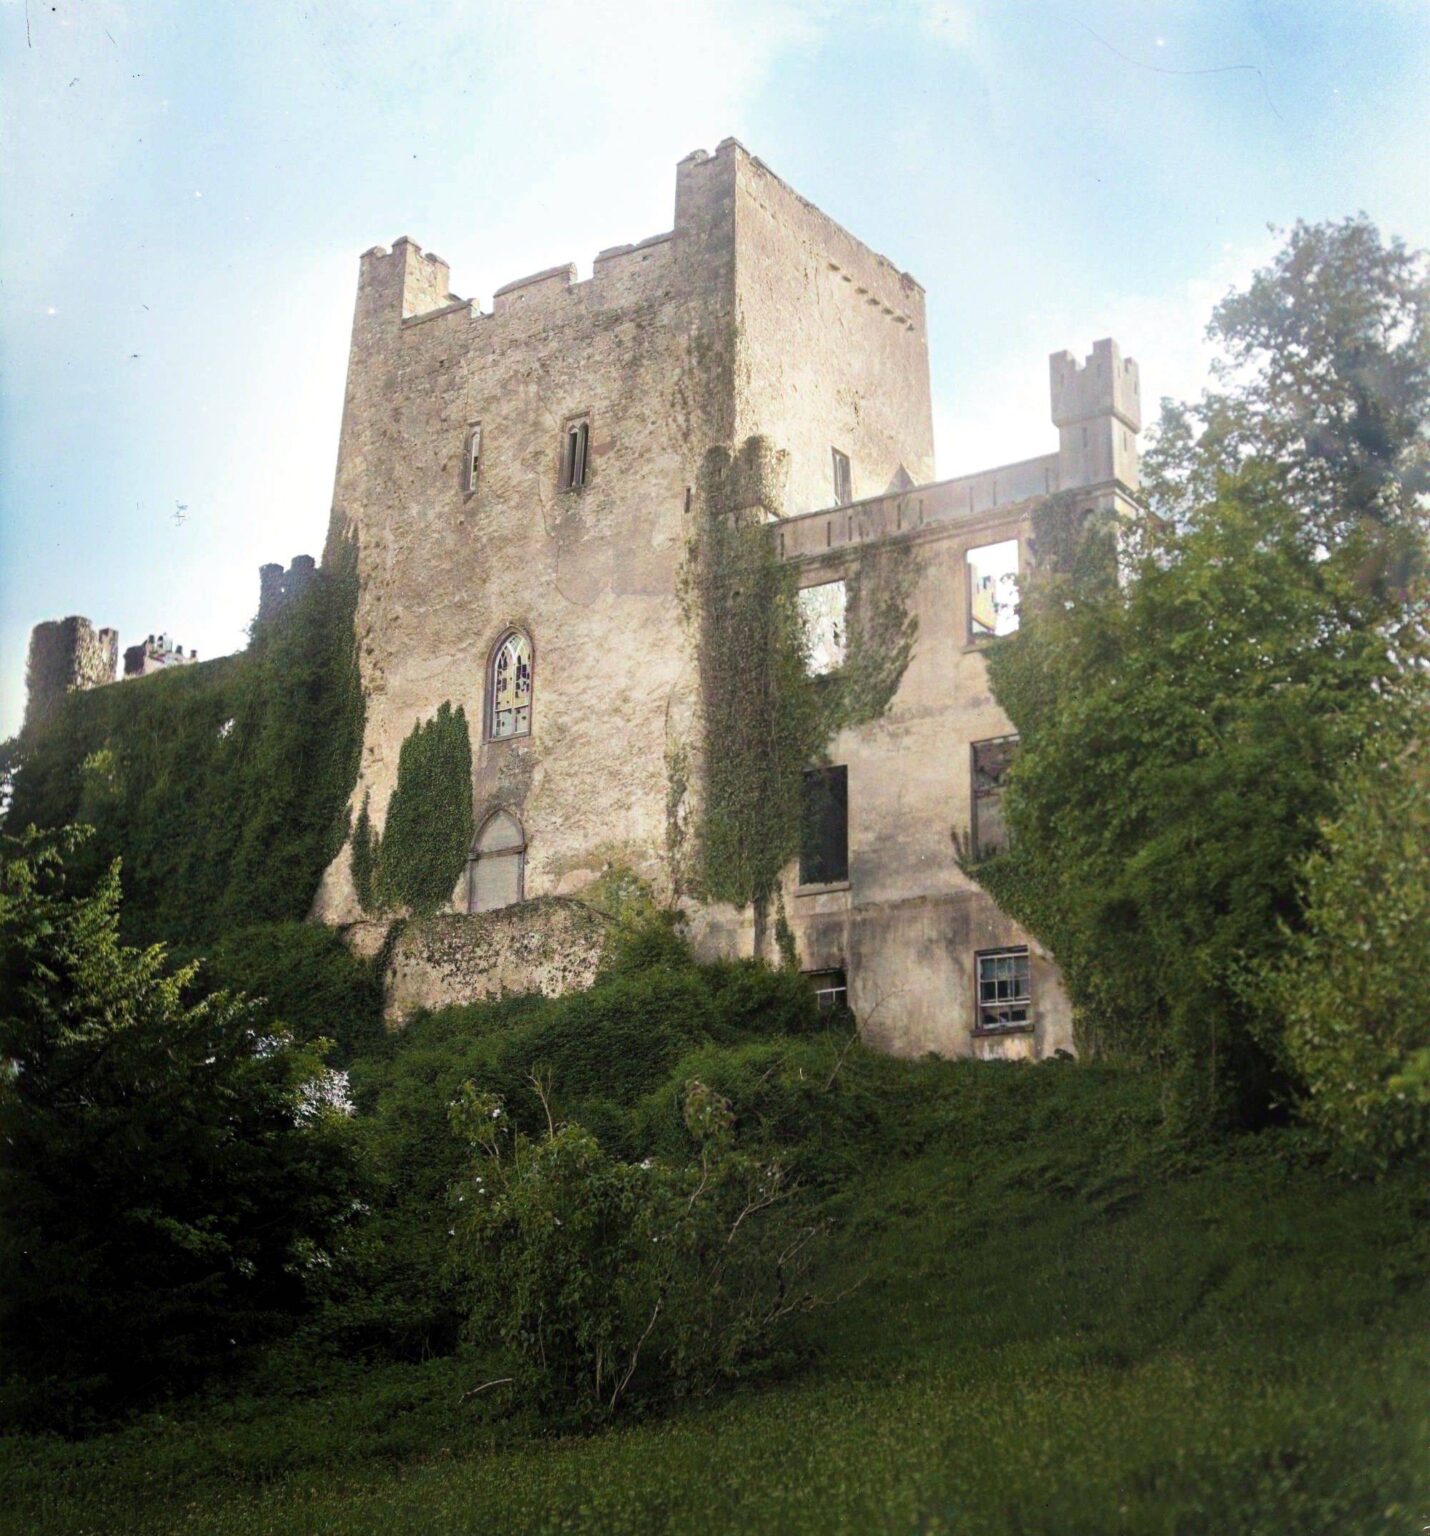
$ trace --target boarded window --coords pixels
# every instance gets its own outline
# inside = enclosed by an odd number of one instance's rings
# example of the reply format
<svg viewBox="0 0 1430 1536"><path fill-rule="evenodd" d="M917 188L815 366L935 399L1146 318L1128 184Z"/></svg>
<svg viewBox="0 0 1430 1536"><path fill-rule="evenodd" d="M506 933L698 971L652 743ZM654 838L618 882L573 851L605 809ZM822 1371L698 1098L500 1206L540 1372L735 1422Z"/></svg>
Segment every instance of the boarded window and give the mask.
<svg viewBox="0 0 1430 1536"><path fill-rule="evenodd" d="M465 478L465 490L470 493L475 491L477 487L482 438L482 430L480 425L474 425L470 430L467 442Z"/></svg>
<svg viewBox="0 0 1430 1536"><path fill-rule="evenodd" d="M589 420L579 419L567 424L564 433L561 478L562 490L574 490L582 488L587 483L589 443Z"/></svg>
<svg viewBox="0 0 1430 1536"><path fill-rule="evenodd" d="M802 885L839 883L848 880L848 802L847 767L842 765L808 771L803 775L802 838L798 877Z"/></svg>
<svg viewBox="0 0 1430 1536"><path fill-rule="evenodd" d="M493 655L488 686L488 737L498 739L529 734L531 726L532 691L532 656L530 639L518 630L506 635Z"/></svg>
<svg viewBox="0 0 1430 1536"><path fill-rule="evenodd" d="M848 456L836 448L832 449L834 505L849 505L852 500L852 481L850 463Z"/></svg>
<svg viewBox="0 0 1430 1536"><path fill-rule="evenodd" d="M484 823L473 846L469 882L469 911L476 913L494 910L523 901L525 839L520 823L509 812L497 811Z"/></svg>
<svg viewBox="0 0 1430 1536"><path fill-rule="evenodd" d="M846 651L846 582L840 580L803 588L799 591L799 610L804 629L808 667L811 675L818 676L832 672L844 663Z"/></svg>
<svg viewBox="0 0 1430 1536"><path fill-rule="evenodd" d="M977 972L977 1002L976 1031L991 1032L1029 1027L1032 1023L1029 954L1026 945L979 953L975 956Z"/></svg>
<svg viewBox="0 0 1430 1536"><path fill-rule="evenodd" d="M1017 539L1012 539L970 550L967 554L969 605L969 634L974 639L1010 634L1018 628L1018 593L1019 549Z"/></svg>
<svg viewBox="0 0 1430 1536"><path fill-rule="evenodd" d="M1003 792L1007 772L1017 747L1018 737L1008 736L971 743L972 777L972 827L975 859L983 859L1007 851L1009 840L1003 813Z"/></svg>

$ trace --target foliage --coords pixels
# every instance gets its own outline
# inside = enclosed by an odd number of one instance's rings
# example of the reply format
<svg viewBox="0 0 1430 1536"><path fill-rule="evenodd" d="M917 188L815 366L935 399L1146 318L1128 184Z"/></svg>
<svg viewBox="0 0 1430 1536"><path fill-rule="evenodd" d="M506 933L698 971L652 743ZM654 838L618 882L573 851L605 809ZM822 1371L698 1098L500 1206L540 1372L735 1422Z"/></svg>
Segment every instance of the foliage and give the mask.
<svg viewBox="0 0 1430 1536"><path fill-rule="evenodd" d="M288 1030L304 1043L321 1039L334 1042L334 1061L344 1066L357 1054L379 1049L384 1038L381 977L376 966L353 955L333 930L313 923L268 923L235 929L197 951L191 958L199 960L198 981L205 989L247 994L261 1008L261 1017Z"/></svg>
<svg viewBox="0 0 1430 1536"><path fill-rule="evenodd" d="M305 1046L260 1026L257 1006L226 992L191 999L194 968L168 972L162 948L132 949L118 941L119 874L114 864L88 895L66 885L64 861L78 834L33 834L7 841L0 869L0 1056L8 1065L0 1086L0 1133L7 1150L0 1183L0 1289L6 1349L8 1415L72 1426L200 1380L246 1346L268 1335L314 1296L351 1201L351 1174L320 1041Z"/></svg>
<svg viewBox="0 0 1430 1536"><path fill-rule="evenodd" d="M1270 1003L1285 1020L1285 1051L1293 1069L1307 1087L1307 1117L1331 1133L1354 1161L1376 1167L1430 1143L1430 992L1423 983L1430 974L1430 762L1423 734L1407 744L1393 735L1377 743L1346 776L1336 815L1326 826L1324 842L1303 865L1305 925L1275 970L1257 975Z"/></svg>
<svg viewBox="0 0 1430 1536"><path fill-rule="evenodd" d="M464 1395L503 1371L481 1356L333 1366L325 1383L184 1408L80 1445L23 1436L0 1442L1 1530L181 1536L460 1530L716 1533L917 1530L984 1536L1216 1531L1222 1536L1280 1536L1289 1529L1393 1534L1417 1528L1427 1427L1423 1178L1413 1169L1358 1183L1330 1177L1294 1130L1228 1139L1211 1157L1171 1153L1159 1137L1156 1084L1111 1067L888 1060L854 1046L835 1085L867 1105L871 1128L820 1211L834 1222L817 1286L848 1297L802 1322L799 1373L589 1435L556 1437L510 1412L509 1386Z"/></svg>
<svg viewBox="0 0 1430 1536"><path fill-rule="evenodd" d="M14 799L5 825L56 828L78 821L93 823L96 835L76 854L86 875L98 879L113 859L123 858L126 889L124 928L129 936L193 945L238 926L305 917L321 874L346 836L346 804L358 767L364 710L351 622L356 596L355 553L348 545L287 611L255 628L247 652L69 696L14 744Z"/></svg>
<svg viewBox="0 0 1430 1536"><path fill-rule="evenodd" d="M550 1120L536 1139L514 1129L500 1097L467 1086L452 1110L453 1125L472 1149L472 1160L453 1196L460 1206L456 1264L469 1311L467 1333L485 1346L496 1344L517 1398L549 1415L596 1423L642 1399L704 1392L768 1358L783 1321L814 1304L805 1282L819 1227L790 1214L795 1189L778 1161L753 1157L735 1148L728 1104L696 1081L684 1089L684 1117L699 1151L699 1163L621 1162L580 1126Z"/></svg>
<svg viewBox="0 0 1430 1536"><path fill-rule="evenodd" d="M794 569L782 561L765 525L715 505L703 521L692 564L699 623L700 686L705 748L701 755L701 813L697 849L699 885L707 899L763 909L800 842L802 772L820 757L824 741L823 719L814 682L808 675Z"/></svg>
<svg viewBox="0 0 1430 1536"><path fill-rule="evenodd" d="M1010 853L975 867L976 878L1054 953L1077 1010L1082 1045L1158 1066L1174 1113L1185 1126L1264 1118L1289 1058L1265 1024L1265 999L1244 989L1247 964L1273 963L1304 920L1296 870L1317 844L1341 768L1388 719L1390 697L1424 651L1424 593L1413 497L1423 450L1406 423L1426 403L1416 360L1430 343L1423 277L1398 248L1371 253L1367 225L1299 229L1273 267L1218 310L1213 330L1227 348L1226 391L1193 408L1169 408L1148 467L1149 514L1128 528L1121 584L1114 582L1106 529L1073 526L1057 503L1037 538L1053 556L1025 596L1020 633L989 648L990 681L1021 739L1003 809L1013 837ZM1387 400L1372 399L1374 381L1386 379Z"/></svg>
<svg viewBox="0 0 1430 1536"><path fill-rule="evenodd" d="M876 719L887 710L913 653L918 625L908 606L920 567L908 546L866 552L849 584L849 640L845 664L829 677L811 678L796 568L782 560L770 526L746 509L754 495L738 466L726 470L738 483L727 486L707 463L702 499L705 510L689 566L689 583L698 622L703 749L699 756L701 815L695 838L696 886L707 899L755 907L758 950L769 903L783 870L800 851L803 826L802 773L825 759L827 742L839 730ZM685 837L677 815L688 770L683 754L676 751L669 765L674 798L668 813L670 843L678 849ZM793 939L778 934L781 955L788 961Z"/></svg>
<svg viewBox="0 0 1430 1536"><path fill-rule="evenodd" d="M401 907L415 913L427 913L446 905L469 856L473 838L471 745L464 709L444 701L431 720L416 722L400 748L397 783L389 803L382 838L371 833L365 798L354 842L354 877L360 900L365 886L381 908Z"/></svg>

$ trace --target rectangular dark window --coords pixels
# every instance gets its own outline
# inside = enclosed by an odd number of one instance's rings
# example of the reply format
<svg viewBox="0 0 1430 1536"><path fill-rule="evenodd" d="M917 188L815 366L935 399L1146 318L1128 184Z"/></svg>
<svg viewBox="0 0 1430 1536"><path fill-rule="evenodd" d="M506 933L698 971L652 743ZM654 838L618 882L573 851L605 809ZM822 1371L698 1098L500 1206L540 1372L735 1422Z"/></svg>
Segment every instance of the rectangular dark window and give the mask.
<svg viewBox="0 0 1430 1536"><path fill-rule="evenodd" d="M1002 806L1004 782L1018 744L1018 737L1011 735L971 743L972 791L972 832L975 859L988 858L1007 851L1009 842Z"/></svg>
<svg viewBox="0 0 1430 1536"><path fill-rule="evenodd" d="M805 973L815 992L817 1006L820 1012L825 1013L846 1009L848 1005L846 976L842 968Z"/></svg>
<svg viewBox="0 0 1430 1536"><path fill-rule="evenodd" d="M848 456L836 448L832 449L834 493L834 505L848 505L852 500L852 481L850 463Z"/></svg>
<svg viewBox="0 0 1430 1536"><path fill-rule="evenodd" d="M563 490L581 489L587 482L589 437L589 421L582 419L568 424L565 430L563 449L561 484Z"/></svg>
<svg viewBox="0 0 1430 1536"><path fill-rule="evenodd" d="M1026 945L979 953L975 956L977 995L975 1031L981 1033L1030 1028L1032 1023L1029 953Z"/></svg>
<svg viewBox="0 0 1430 1536"><path fill-rule="evenodd" d="M847 767L841 765L806 771L803 777L802 838L798 877L802 886L838 883L848 880L848 800Z"/></svg>

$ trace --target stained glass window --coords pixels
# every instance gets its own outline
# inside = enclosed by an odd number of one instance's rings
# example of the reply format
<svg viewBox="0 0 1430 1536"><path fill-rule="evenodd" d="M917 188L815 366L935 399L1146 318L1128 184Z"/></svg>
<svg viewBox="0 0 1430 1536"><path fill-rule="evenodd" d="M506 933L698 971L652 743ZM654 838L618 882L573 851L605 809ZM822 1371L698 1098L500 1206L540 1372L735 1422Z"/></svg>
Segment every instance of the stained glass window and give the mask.
<svg viewBox="0 0 1430 1536"><path fill-rule="evenodd" d="M492 661L489 694L489 734L494 740L530 733L532 697L531 643L527 636L517 630L507 635L498 648Z"/></svg>

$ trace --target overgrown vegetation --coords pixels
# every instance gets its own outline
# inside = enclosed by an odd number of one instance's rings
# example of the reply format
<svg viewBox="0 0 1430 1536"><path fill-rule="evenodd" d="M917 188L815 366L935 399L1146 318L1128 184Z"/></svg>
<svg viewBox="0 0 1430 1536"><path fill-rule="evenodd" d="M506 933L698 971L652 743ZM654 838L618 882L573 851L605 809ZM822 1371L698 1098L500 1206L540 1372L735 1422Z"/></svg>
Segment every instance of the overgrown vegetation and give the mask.
<svg viewBox="0 0 1430 1536"><path fill-rule="evenodd" d="M67 887L62 859L78 838L34 835L7 841L0 864L0 1144L0 1325L6 1344L0 1399L5 1419L76 1429L116 1411L203 1383L245 1349L275 1333L319 1293L338 1231L351 1214L354 1177L342 1123L340 1082L324 1068L322 1040L301 1046L290 1034L264 1027L258 1006L223 991L189 1000L194 969L167 970L162 948L134 949L119 942L117 864L87 893Z"/></svg>
<svg viewBox="0 0 1430 1536"><path fill-rule="evenodd" d="M918 624L908 608L918 573L917 556L905 545L866 554L848 586L848 651L843 665L830 676L811 677L796 569L782 559L769 524L761 520L758 440L733 464L718 452L707 457L702 477L702 521L689 562L690 592L698 628L703 746L700 755L700 821L695 840L695 885L706 898L754 908L760 933L782 871L800 851L803 827L802 774L825 759L827 743L838 730L877 719L889 706L913 652ZM687 766L679 753L670 765L672 783L684 787Z"/></svg>
<svg viewBox="0 0 1430 1536"><path fill-rule="evenodd" d="M1307 1046L1367 1029L1325 990L1314 1025L1305 1016L1314 988L1289 979L1269 991L1260 978L1283 962L1322 965L1329 952L1297 942L1310 921L1302 871L1324 887L1329 875L1314 859L1349 764L1399 759L1425 727L1426 537L1420 500L1430 462L1430 287L1423 264L1358 221L1295 231L1273 266L1217 310L1212 329L1226 351L1220 386L1195 407L1169 407L1145 467L1149 514L1126 533L1123 582L1113 582L1105 531L1055 522L1038 539L1057 553L1025 596L1020 633L989 649L990 679L1021 740L1004 807L1014 846L975 874L1055 954L1078 1011L1082 1046L1156 1068L1175 1120L1186 1128L1261 1121L1292 1093L1344 1092L1321 1079L1332 1058ZM1379 1091L1388 1106L1391 1080L1430 1037L1430 1014L1412 1000L1380 1039ZM1422 867L1400 861L1398 899L1422 910L1430 899ZM1291 1025L1268 1010L1295 997L1300 1022ZM1398 963L1391 952L1362 954L1367 972ZM1339 923L1357 922L1344 887ZM1397 924L1386 904L1381 937Z"/></svg>
<svg viewBox="0 0 1430 1536"><path fill-rule="evenodd" d="M368 798L364 799L353 833L352 863L355 889L364 911L403 908L417 914L429 913L446 904L468 858L473 838L472 763L470 738L464 709L446 701L429 721L418 721L400 747L397 779L381 836L372 829Z"/></svg>
<svg viewBox="0 0 1430 1536"><path fill-rule="evenodd" d="M95 878L117 857L123 862L125 931L133 938L193 946L249 924L305 918L320 876L347 836L346 803L357 774L364 715L352 620L357 588L354 550L346 546L287 612L255 629L245 653L71 696L10 748L15 791L6 827L93 825L96 833L80 854L80 871Z"/></svg>

